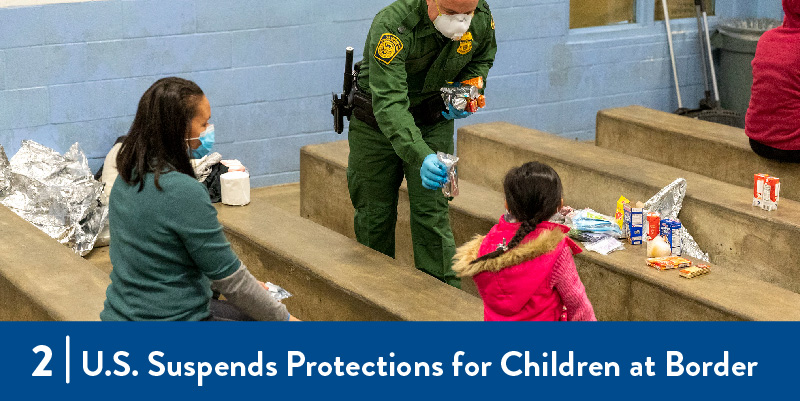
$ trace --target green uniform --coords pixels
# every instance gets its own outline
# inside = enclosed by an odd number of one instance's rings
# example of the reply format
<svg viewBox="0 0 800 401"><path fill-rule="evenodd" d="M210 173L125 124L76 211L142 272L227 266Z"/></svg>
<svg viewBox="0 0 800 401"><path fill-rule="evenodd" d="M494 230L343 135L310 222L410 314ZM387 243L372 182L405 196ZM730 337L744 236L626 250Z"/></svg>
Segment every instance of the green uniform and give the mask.
<svg viewBox="0 0 800 401"><path fill-rule="evenodd" d="M371 95L373 109L380 131L355 117L351 118L349 133L350 154L348 168L348 185L355 212L354 227L359 242L392 257L395 252L395 230L399 187L405 175L409 192L412 240L416 267L453 286L460 287L460 281L450 269L455 246L449 221L448 202L440 190L426 190L421 183L420 168L425 156L440 151L453 154L453 121L441 120L431 125L417 125L409 109L433 97L440 96L440 88L451 82L458 82L480 76L485 80L496 53L494 23L488 6L484 0L479 2L467 34L459 41L452 41L437 31L428 15L426 0L397 0L376 15L366 40L364 57L358 79L358 89Z"/></svg>

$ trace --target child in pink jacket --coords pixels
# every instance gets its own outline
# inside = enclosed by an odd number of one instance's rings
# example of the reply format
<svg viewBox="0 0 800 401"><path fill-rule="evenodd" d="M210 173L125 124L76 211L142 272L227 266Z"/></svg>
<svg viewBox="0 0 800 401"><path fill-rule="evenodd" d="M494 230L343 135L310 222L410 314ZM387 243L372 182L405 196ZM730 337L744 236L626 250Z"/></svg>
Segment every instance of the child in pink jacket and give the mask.
<svg viewBox="0 0 800 401"><path fill-rule="evenodd" d="M461 277L473 277L484 303L484 317L486 321L596 321L594 312L578 274L572 255L581 252L581 248L564 234L569 230L566 226L546 221L562 207L562 186L559 176L550 166L536 162L529 162L508 172L504 180L504 189L507 212L486 236L479 236L459 248L454 258L453 270Z"/></svg>

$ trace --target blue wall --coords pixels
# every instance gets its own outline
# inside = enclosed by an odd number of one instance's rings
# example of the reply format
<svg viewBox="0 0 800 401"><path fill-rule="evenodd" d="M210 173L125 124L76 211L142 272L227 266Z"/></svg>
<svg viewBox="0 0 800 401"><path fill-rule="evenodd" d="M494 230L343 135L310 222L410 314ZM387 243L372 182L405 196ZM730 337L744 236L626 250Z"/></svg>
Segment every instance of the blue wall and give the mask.
<svg viewBox="0 0 800 401"><path fill-rule="evenodd" d="M32 139L63 152L78 140L96 170L116 137L127 132L141 93L159 77L175 75L195 80L210 98L220 152L227 158L238 158L250 169L254 187L298 180L300 146L342 139L331 131L330 92L341 90L344 47L353 44L359 56L372 16L391 0L278 1L274 0L112 0L16 8L0 8L0 144L13 156L23 139ZM497 60L488 80L487 95L488 106L464 123L504 120L578 139L593 139L596 110L636 103L667 111L677 108L663 24L654 23L611 29L568 30L568 0L499 0L492 3L499 45ZM695 106L702 93L695 24L692 19L673 22L685 106ZM719 16L774 16L777 0L718 0L717 9Z"/></svg>

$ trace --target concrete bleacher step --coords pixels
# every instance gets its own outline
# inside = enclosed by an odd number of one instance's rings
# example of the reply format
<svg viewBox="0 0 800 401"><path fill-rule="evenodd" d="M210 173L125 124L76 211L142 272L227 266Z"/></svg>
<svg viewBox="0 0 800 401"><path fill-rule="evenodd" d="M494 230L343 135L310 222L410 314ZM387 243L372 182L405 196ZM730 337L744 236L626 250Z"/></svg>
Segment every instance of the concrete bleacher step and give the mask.
<svg viewBox="0 0 800 401"><path fill-rule="evenodd" d="M233 207L217 204L220 222L225 226L226 233L237 253L255 276L264 281L271 281L283 286L294 295L284 301L292 314L304 320L481 320L480 301L396 262L336 233L299 218L300 192L299 183L293 183L255 189L251 191L251 204L244 207ZM85 258L109 274L112 269L107 247L95 249Z"/></svg>
<svg viewBox="0 0 800 401"><path fill-rule="evenodd" d="M353 240L271 204L270 188L251 190L251 203L243 208L217 204L219 219L237 254L257 278L280 285L295 296L283 300L291 313L304 320L396 320L439 321L482 320L482 305L479 299L442 283L429 276L359 244Z"/></svg>
<svg viewBox="0 0 800 401"><path fill-rule="evenodd" d="M606 256L590 252L584 252L576 256L576 263L599 320L800 320L800 295L768 283L759 281L717 265L711 275L691 280L680 278L675 271L660 272L644 266L644 247L630 247ZM342 141L325 144L305 146L301 151L301 212L304 217L346 235L352 235L352 222L353 212L346 187L347 143ZM476 234L485 234L497 220L503 209L503 196L498 192L460 179L460 194L451 204L450 215L456 243L461 244ZM410 261L411 249L409 241L401 241L398 237L397 248L398 260L403 254L406 261ZM405 188L401 186L399 212L409 209ZM408 219L398 218L398 233L409 233Z"/></svg>
<svg viewBox="0 0 800 401"><path fill-rule="evenodd" d="M748 188L753 186L754 174L765 173L782 178L781 197L800 201L800 168L797 164L777 162L760 157L752 151L743 129L693 119L639 106L630 106L599 111L597 117L596 142L597 146L610 149L695 173L728 183Z"/></svg>
<svg viewBox="0 0 800 401"><path fill-rule="evenodd" d="M105 297L105 291L110 281L108 275L76 254L70 249L60 244L4 206L0 205L0 238L4 239L0 244L0 320L48 320L71 321L98 321Z"/></svg>
<svg viewBox="0 0 800 401"><path fill-rule="evenodd" d="M550 134L505 123L490 123L463 127L458 130L459 173L461 178L499 191L505 173L512 167L534 160L546 163L554 167L563 181L565 203L575 207L590 207L604 214L613 215L618 197L622 195L633 201L645 201L679 177L687 179L687 191L679 217L704 251L709 253L712 262L737 272L800 293L800 264L794 254L797 240L800 236L800 203L787 199L782 200L778 211L768 212L751 207L752 189L730 184L701 175L588 144L576 142Z"/></svg>
<svg viewBox="0 0 800 401"><path fill-rule="evenodd" d="M282 209L294 215L299 215L300 209L299 183L290 183L261 188L257 190L259 194L259 199L265 199L272 205ZM83 257L104 272L109 275L113 267L110 260L110 249L107 245L103 247L96 247L87 255Z"/></svg>
<svg viewBox="0 0 800 401"><path fill-rule="evenodd" d="M301 149L300 177L301 195L301 216L350 238L355 239L353 224L354 210L350 201L346 178L346 169L349 150L346 140L320 145L311 145ZM495 194L469 190L471 183L461 183L460 191L467 195L456 197L450 204L451 223L456 244L461 244L471 239L474 233L487 232L494 223L487 223L503 210L502 198ZM414 266L410 227L408 196L405 179L401 185L396 232L396 260L406 266ZM463 205L471 202L492 205L498 210L489 209L478 216L462 213ZM472 280L462 280L462 289L468 293L478 297L478 292Z"/></svg>

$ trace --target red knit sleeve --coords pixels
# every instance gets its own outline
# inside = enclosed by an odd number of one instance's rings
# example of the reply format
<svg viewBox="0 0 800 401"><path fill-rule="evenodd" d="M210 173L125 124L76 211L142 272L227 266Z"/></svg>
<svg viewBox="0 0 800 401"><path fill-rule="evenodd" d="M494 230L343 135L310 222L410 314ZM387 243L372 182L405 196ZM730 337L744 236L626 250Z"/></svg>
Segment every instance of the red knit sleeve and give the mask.
<svg viewBox="0 0 800 401"><path fill-rule="evenodd" d="M570 247L564 246L555 264L551 281L551 285L558 291L567 309L567 319L570 321L596 321L593 307L586 294L585 288L580 279L577 270Z"/></svg>

